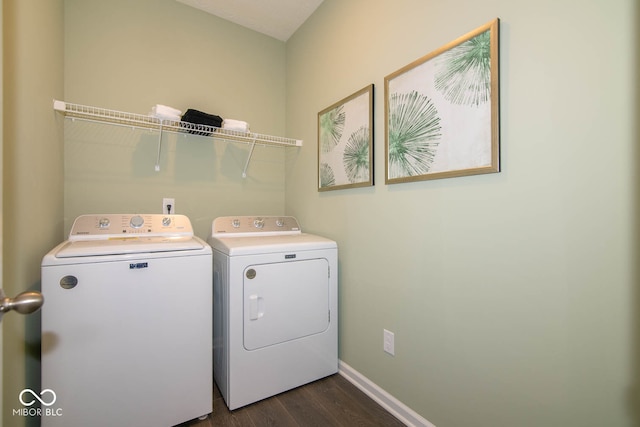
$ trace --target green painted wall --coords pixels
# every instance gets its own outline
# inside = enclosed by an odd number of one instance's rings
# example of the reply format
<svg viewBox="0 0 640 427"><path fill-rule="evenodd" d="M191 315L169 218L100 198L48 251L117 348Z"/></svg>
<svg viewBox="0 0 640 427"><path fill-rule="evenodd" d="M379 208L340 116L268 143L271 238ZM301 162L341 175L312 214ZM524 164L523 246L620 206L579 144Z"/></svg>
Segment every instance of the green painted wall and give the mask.
<svg viewBox="0 0 640 427"><path fill-rule="evenodd" d="M419 0L326 0L287 44L287 133L306 140L303 149L287 158L286 212L297 217L306 230L337 239L340 250L340 358L437 426L631 426L631 411L640 404L631 393L637 384L637 329L632 327L637 271L634 237L638 216L633 162L638 160L636 119L637 31L638 22L633 0L550 1L462 0L443 2ZM384 76L497 17L501 18L501 105L502 173L387 186L384 182ZM375 187L317 193L317 112L371 83L375 83ZM383 327L395 333L395 358L383 352Z"/></svg>
<svg viewBox="0 0 640 427"><path fill-rule="evenodd" d="M126 112L147 114L155 104L168 105L184 111L189 108L248 122L253 132L285 136L285 43L246 29L173 0L112 0L66 0L65 5L65 101ZM155 171L159 134L101 124L65 121L65 125L65 233L78 215L88 213L127 213L132 212L161 213L163 196L175 198L177 213L188 214L198 235L205 238L209 235L212 220L220 215L249 214L275 215L284 213L284 148L259 147L255 149L246 180L241 177L250 146L195 136L165 134L162 141L159 173Z"/></svg>
<svg viewBox="0 0 640 427"><path fill-rule="evenodd" d="M3 74L2 85L3 119L2 217L3 221L3 287L7 295L14 296L23 291L39 289L41 256L62 239L63 189L63 148L62 128L57 121L51 107L53 98L63 96L63 0L42 1L38 0L2 0ZM22 408L17 396L26 387L39 388L39 356L40 348L39 315L23 316L9 312L2 320L3 348L2 420L4 426L33 425L36 420L12 415L12 410Z"/></svg>

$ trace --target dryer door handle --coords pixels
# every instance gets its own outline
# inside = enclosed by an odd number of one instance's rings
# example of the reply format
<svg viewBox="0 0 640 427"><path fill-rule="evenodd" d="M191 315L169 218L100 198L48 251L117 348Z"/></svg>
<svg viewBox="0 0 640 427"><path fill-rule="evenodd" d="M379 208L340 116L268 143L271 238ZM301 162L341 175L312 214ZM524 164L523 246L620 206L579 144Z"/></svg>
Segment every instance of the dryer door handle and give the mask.
<svg viewBox="0 0 640 427"><path fill-rule="evenodd" d="M264 313L264 298L254 294L249 296L249 320L257 320L262 317L263 317Z"/></svg>

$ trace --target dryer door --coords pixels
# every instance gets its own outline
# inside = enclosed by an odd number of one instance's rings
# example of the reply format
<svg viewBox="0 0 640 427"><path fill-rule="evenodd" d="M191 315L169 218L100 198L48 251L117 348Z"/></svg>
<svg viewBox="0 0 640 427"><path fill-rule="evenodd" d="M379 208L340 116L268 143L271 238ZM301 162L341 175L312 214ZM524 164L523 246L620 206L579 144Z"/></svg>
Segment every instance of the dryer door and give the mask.
<svg viewBox="0 0 640 427"><path fill-rule="evenodd" d="M250 265L244 271L244 347L249 351L323 332L328 328L330 320L329 305L329 262L325 259L313 259L278 263Z"/></svg>

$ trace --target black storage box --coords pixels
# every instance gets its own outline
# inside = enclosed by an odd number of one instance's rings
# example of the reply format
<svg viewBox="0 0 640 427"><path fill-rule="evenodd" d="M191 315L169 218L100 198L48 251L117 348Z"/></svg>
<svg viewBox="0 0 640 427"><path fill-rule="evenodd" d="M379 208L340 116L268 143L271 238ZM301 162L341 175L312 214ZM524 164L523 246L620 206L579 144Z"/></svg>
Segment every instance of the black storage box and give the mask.
<svg viewBox="0 0 640 427"><path fill-rule="evenodd" d="M182 116L181 121L197 125L205 125L220 128L224 119L219 116L206 113L193 109L188 109ZM211 132L203 130L203 128L198 126L190 126L183 124L189 133L199 135L203 135L207 136L211 134Z"/></svg>

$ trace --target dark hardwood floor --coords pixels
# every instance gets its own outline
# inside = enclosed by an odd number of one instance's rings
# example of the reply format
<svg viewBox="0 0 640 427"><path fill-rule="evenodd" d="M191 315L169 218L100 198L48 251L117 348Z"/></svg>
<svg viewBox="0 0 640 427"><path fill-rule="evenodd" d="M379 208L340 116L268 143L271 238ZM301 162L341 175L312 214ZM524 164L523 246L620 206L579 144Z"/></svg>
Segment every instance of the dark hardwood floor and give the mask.
<svg viewBox="0 0 640 427"><path fill-rule="evenodd" d="M213 414L204 420L194 420L180 425L179 427L221 427L225 426L244 427L261 427L266 426L289 427L318 427L341 426L347 427L360 426L401 426L405 425L389 413L356 387L340 375L337 374L238 409L232 412L228 410L216 385L214 389Z"/></svg>

